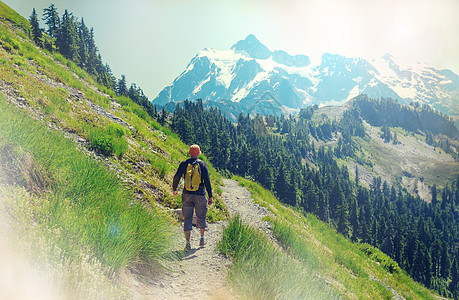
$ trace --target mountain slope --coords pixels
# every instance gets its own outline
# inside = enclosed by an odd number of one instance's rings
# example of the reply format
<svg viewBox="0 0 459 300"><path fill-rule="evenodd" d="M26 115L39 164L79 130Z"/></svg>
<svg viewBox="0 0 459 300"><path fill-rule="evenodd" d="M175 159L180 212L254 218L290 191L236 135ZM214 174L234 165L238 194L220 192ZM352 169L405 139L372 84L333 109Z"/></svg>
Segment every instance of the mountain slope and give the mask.
<svg viewBox="0 0 459 300"><path fill-rule="evenodd" d="M223 51L211 49L203 49L194 57L183 72L169 86L165 87L152 102L162 106L169 104L173 110L177 101L203 99L204 105L220 107L228 116L236 116L241 112L260 113L265 115L271 113L289 113L313 104L340 104L360 94L367 94L370 98L390 97L406 104L413 101L428 105L451 116L457 121L459 117L459 76L448 70L437 70L423 63L404 64L388 54L380 58L369 61L359 58L351 58L325 53L318 64L312 64L306 55L291 55L281 50L271 51L254 36L250 34L246 39L239 41L229 50ZM269 93L269 100L265 99Z"/></svg>
<svg viewBox="0 0 459 300"><path fill-rule="evenodd" d="M315 139L317 147L326 146L334 148L350 133L346 131L346 127L362 119L364 134L354 134L353 140L356 151L346 155L341 156L342 162L348 166L350 172L354 173L357 166L361 182L368 186L372 184L375 177L381 177L389 183L402 186L410 191L413 195L417 195L427 201L431 200L431 186L443 187L447 184L450 178L455 178L459 173L459 163L457 159L459 152L459 131L452 122L428 107L401 105L390 99L380 100L372 100L365 96L359 96L340 106L318 108L312 115L312 119L319 121L328 115L328 120L336 120L342 124L330 138L324 139ZM350 119L342 120L351 115Z"/></svg>

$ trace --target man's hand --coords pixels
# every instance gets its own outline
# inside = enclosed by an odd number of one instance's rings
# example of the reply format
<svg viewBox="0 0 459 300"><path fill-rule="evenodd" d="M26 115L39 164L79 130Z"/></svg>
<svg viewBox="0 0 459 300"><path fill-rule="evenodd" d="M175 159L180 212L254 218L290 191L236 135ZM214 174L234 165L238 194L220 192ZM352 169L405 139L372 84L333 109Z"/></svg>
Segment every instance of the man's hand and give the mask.
<svg viewBox="0 0 459 300"><path fill-rule="evenodd" d="M208 200L208 205L211 205L213 203L213 199L211 196Z"/></svg>
<svg viewBox="0 0 459 300"><path fill-rule="evenodd" d="M174 193L173 194L174 196L178 194L178 191L176 190L172 192Z"/></svg>

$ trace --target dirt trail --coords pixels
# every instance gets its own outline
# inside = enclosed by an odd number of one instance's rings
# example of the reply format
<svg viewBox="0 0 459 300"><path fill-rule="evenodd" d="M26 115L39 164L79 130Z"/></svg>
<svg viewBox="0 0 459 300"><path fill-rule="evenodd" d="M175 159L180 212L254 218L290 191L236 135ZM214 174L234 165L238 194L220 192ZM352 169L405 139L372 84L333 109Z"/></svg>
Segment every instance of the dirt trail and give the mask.
<svg viewBox="0 0 459 300"><path fill-rule="evenodd" d="M171 262L170 267L172 271L164 275L160 279L146 280L142 283L133 279L130 285L135 287L135 299L238 299L228 286L226 280L227 271L230 261L218 253L216 245L220 238L223 230L224 222L218 222L212 224L208 223L208 229L205 234L207 244L204 248L199 248L199 231L194 228L191 238L192 250L185 254L181 260ZM223 197L232 217L239 214L245 222L263 230L268 230L268 222L260 220L269 213L267 209L253 203L250 192L246 188L239 186L236 181L224 178ZM182 246L186 245L183 238ZM182 232L181 226L177 231Z"/></svg>

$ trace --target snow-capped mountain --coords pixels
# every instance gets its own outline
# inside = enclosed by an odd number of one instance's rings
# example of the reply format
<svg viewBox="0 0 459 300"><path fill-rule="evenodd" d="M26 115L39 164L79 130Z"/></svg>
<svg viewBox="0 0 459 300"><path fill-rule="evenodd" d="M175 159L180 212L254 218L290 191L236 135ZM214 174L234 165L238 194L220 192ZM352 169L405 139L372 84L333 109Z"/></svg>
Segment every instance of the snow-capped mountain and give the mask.
<svg viewBox="0 0 459 300"><path fill-rule="evenodd" d="M316 104L321 105L340 104L360 94L367 94L370 98L389 97L397 99L402 103L417 102L430 105L459 121L459 76L449 70L437 70L425 64L404 65L388 54L380 58L369 61L361 58L350 58L324 53L319 64L313 65L305 54L292 56L281 50L271 51L254 36L250 34L246 39L239 41L228 50L203 49L194 57L183 72L153 100L154 104L174 108L176 103L186 99L193 100L201 98L206 106L217 106L234 119L240 112L268 114L273 113L292 113L306 106Z"/></svg>

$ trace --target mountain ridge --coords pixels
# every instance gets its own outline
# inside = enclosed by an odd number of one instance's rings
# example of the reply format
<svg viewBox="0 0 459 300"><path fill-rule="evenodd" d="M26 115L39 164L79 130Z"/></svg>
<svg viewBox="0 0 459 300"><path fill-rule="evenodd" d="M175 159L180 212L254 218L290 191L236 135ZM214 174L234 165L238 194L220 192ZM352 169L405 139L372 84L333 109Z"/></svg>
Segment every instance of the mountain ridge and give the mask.
<svg viewBox="0 0 459 300"><path fill-rule="evenodd" d="M267 91L280 103L279 108L285 113L297 112L302 108L315 104L320 105L340 104L360 94L367 94L370 98L390 97L404 104L415 102L428 105L452 117L457 122L459 118L458 100L459 92L459 76L448 69L438 70L424 63L406 64L387 54L380 58L368 60L361 58L349 58L336 54L324 53L318 64L312 64L306 55L291 55L281 50L272 51L251 34L244 39L239 41L228 50L218 50L206 48L198 52L185 69L170 85L164 88L152 102L154 104L172 107L172 103L188 100L202 99L205 105L220 107L229 116L244 112L251 110L255 113L268 114L254 106ZM225 109L225 104L235 103L236 113Z"/></svg>

